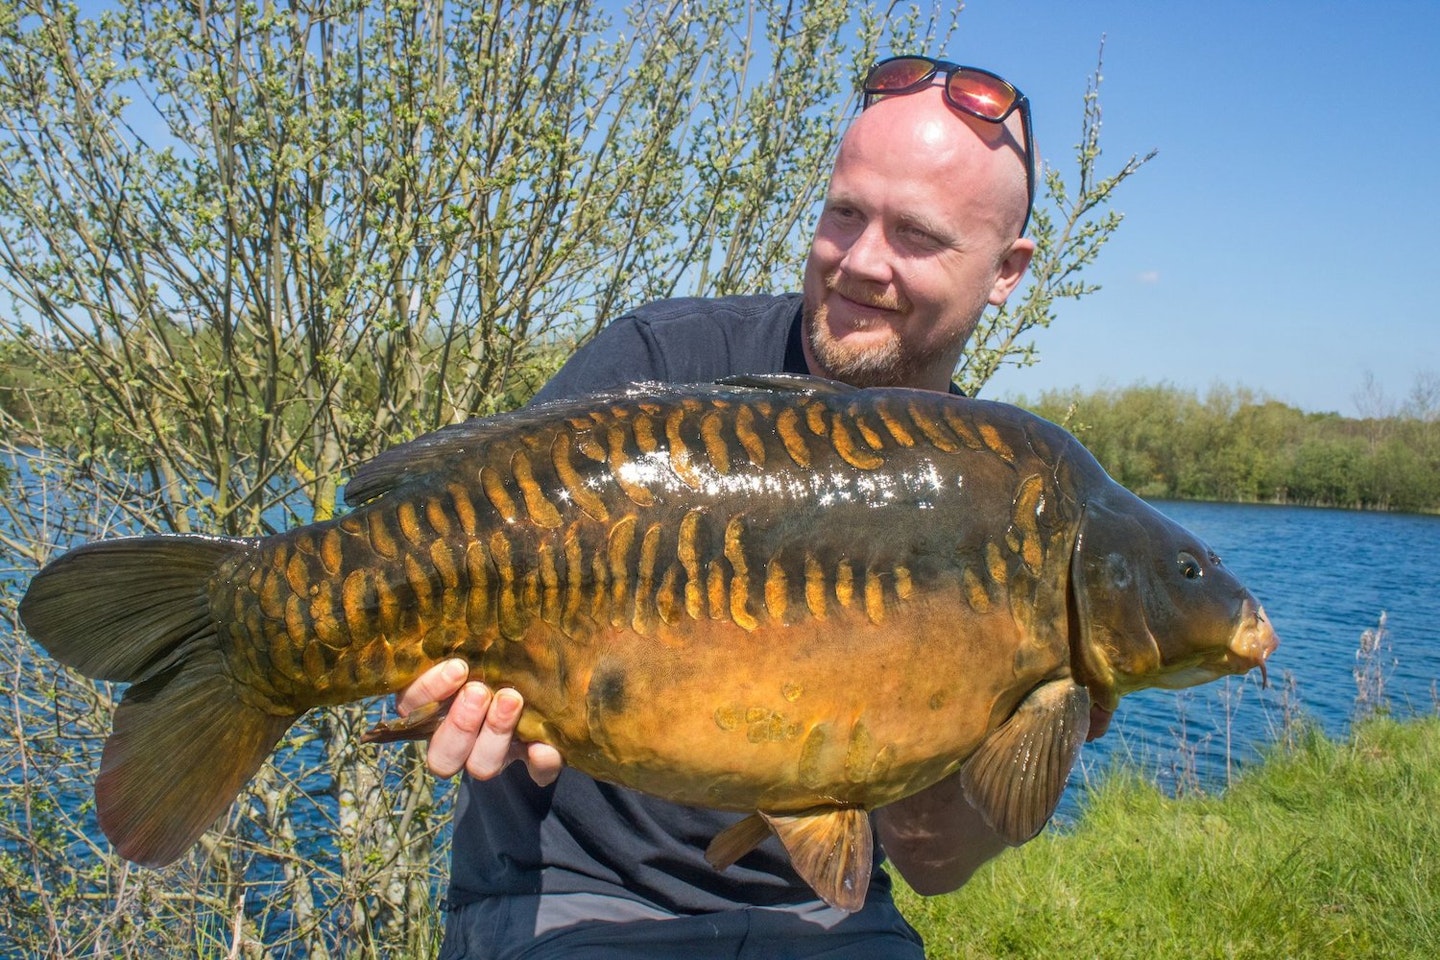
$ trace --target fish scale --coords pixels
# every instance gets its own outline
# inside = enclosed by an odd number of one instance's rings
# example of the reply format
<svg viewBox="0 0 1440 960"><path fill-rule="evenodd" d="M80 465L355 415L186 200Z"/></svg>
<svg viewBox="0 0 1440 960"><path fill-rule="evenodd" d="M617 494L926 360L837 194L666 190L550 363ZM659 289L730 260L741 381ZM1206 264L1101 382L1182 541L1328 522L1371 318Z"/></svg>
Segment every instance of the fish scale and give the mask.
<svg viewBox="0 0 1440 960"><path fill-rule="evenodd" d="M1069 434L1014 407L909 390L858 390L809 378L765 377L714 385L656 387L544 406L446 428L381 454L350 480L350 514L262 539L154 537L82 545L37 574L20 608L26 626L54 656L90 675L135 683L118 709L96 787L101 824L123 855L147 864L173 860L218 816L289 725L309 708L400 690L428 666L457 655L492 686L515 686L526 698L518 734L555 745L571 765L591 775L683 803L754 812L713 841L708 857L723 869L773 830L819 895L840 908L857 909L872 845L865 812L960 772L969 798L1003 837L1021 843L1049 818L1085 735L1092 702L1108 709L1128 690L1263 668L1275 638L1257 603L1198 541L1113 483ZM426 735L439 714L429 709L375 732L378 739ZM1203 584L1177 576L1176 557L1202 564ZM138 589L158 569L170 572L160 593ZM211 757L233 757L221 776L206 774ZM175 738L174 723L193 725L194 738Z"/></svg>

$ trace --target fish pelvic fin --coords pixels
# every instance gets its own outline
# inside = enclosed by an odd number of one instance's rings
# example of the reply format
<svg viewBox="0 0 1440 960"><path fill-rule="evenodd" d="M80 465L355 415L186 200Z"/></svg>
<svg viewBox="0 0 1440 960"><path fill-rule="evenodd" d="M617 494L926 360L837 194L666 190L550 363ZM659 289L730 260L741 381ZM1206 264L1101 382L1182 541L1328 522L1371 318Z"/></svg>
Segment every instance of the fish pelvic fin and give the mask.
<svg viewBox="0 0 1440 960"><path fill-rule="evenodd" d="M961 767L961 778L967 799L1006 842L1017 846L1035 837L1055 812L1073 766L1086 739L1090 720L1090 695L1084 686L1069 679L1048 682L1031 691L1004 724L991 733Z"/></svg>
<svg viewBox="0 0 1440 960"><path fill-rule="evenodd" d="M825 807L797 814L782 815L759 812L733 825L714 838L706 852L707 860L718 869L724 869L738 860L772 833L779 837L796 871L828 905L853 913L863 907L872 872L874 841L868 812L858 807Z"/></svg>
<svg viewBox="0 0 1440 960"><path fill-rule="evenodd" d="M272 713L247 703L228 671L209 604L209 588L219 566L251 541L199 536L159 536L100 541L71 550L34 576L19 609L26 631L54 658L95 679L132 683L116 710L95 786L99 824L122 857L149 866L162 866L178 858L220 816L298 715Z"/></svg>
<svg viewBox="0 0 1440 960"><path fill-rule="evenodd" d="M705 857L712 867L719 871L724 871L773 834L770 826L760 814L756 813L744 818L716 835L706 849Z"/></svg>

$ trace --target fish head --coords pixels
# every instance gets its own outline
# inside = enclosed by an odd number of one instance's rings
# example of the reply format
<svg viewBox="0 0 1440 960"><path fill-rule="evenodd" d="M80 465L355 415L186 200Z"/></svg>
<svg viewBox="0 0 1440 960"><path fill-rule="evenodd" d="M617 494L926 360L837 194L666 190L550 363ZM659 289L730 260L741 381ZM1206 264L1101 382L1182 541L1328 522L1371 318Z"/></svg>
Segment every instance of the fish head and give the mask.
<svg viewBox="0 0 1440 960"><path fill-rule="evenodd" d="M1098 704L1112 711L1120 695L1146 687L1184 688L1258 667L1265 679L1266 662L1279 642L1258 600L1203 541L1118 485L1106 496L1086 501L1071 562L1072 658L1077 676Z"/></svg>

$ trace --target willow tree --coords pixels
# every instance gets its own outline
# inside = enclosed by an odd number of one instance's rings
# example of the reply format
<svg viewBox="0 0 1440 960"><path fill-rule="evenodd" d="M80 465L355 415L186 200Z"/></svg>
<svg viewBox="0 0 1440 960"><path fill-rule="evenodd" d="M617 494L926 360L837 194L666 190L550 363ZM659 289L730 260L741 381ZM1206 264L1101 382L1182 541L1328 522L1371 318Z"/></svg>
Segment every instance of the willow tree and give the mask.
<svg viewBox="0 0 1440 960"><path fill-rule="evenodd" d="M682 0L627 8L578 0L526 3L463 0L117 1L93 18L55 3L0 0L0 289L0 351L21 376L2 400L11 476L0 537L12 576L4 581L4 656L15 683L5 697L0 782L0 927L25 951L138 955L293 948L313 957L356 949L424 954L433 942L448 793L423 772L416 751L357 751L362 708L316 711L192 855L165 871L133 870L107 852L87 805L94 758L116 691L56 670L21 634L13 605L28 572L75 539L150 530L255 534L331 513L347 467L413 434L520 403L576 343L625 306L676 294L707 295L792 288L842 124L854 110L856 73L882 49L941 49L953 26L952 5L930 14L753 0ZM1072 209L1093 210L1096 193L1084 186Z"/></svg>

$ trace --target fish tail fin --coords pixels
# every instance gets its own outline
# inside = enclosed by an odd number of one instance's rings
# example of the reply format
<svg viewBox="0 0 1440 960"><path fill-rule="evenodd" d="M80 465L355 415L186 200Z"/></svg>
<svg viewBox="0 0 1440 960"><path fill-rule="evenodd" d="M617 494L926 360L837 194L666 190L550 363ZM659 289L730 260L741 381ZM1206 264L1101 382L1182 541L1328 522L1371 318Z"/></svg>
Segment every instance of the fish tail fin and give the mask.
<svg viewBox="0 0 1440 960"><path fill-rule="evenodd" d="M19 608L26 630L55 658L92 678L131 683L115 713L113 731L104 748L96 789L99 824L122 857L148 866L161 866L178 858L221 815L299 714L274 714L245 702L226 665L209 605L210 582L221 562L249 545L250 540L176 536L135 538L89 543L59 558L35 575Z"/></svg>
<svg viewBox="0 0 1440 960"><path fill-rule="evenodd" d="M105 745L95 789L100 826L122 857L149 866L164 866L181 856L227 809L299 714L274 715L242 702L218 651L206 651L130 688L115 713L113 731Z"/></svg>

